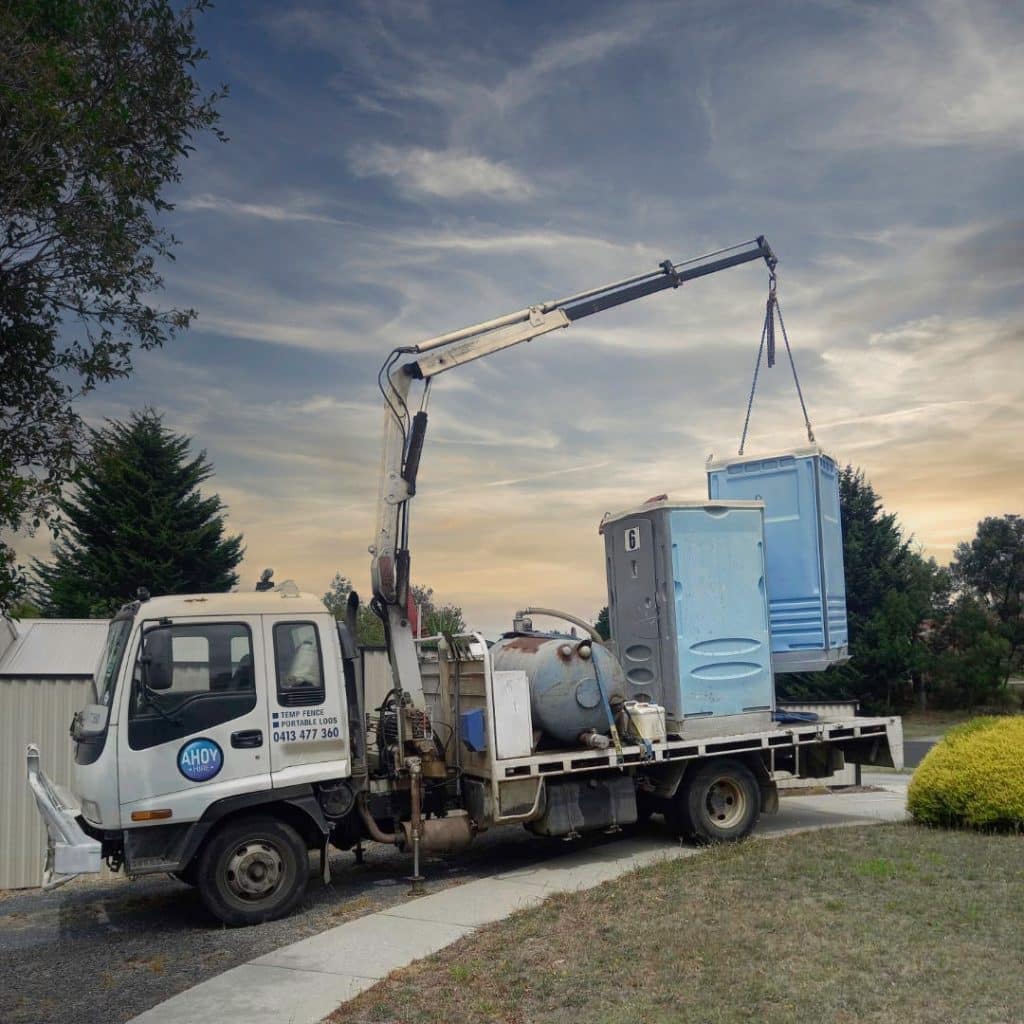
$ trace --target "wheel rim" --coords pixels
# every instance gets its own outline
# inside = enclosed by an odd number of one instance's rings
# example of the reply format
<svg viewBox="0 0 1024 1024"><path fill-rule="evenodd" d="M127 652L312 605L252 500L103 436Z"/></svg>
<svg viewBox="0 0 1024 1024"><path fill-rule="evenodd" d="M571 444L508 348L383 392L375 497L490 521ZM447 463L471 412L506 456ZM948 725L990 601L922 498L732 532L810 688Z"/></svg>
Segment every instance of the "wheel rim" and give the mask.
<svg viewBox="0 0 1024 1024"><path fill-rule="evenodd" d="M284 860L280 850L272 843L266 840L255 840L242 843L235 847L228 861L225 872L225 879L229 892L237 899L248 902L262 901L273 895L281 884L285 873Z"/></svg>
<svg viewBox="0 0 1024 1024"><path fill-rule="evenodd" d="M731 777L720 777L712 782L708 789L705 800L705 807L710 820L716 828L727 830L733 828L742 821L746 813L747 798L744 789Z"/></svg>

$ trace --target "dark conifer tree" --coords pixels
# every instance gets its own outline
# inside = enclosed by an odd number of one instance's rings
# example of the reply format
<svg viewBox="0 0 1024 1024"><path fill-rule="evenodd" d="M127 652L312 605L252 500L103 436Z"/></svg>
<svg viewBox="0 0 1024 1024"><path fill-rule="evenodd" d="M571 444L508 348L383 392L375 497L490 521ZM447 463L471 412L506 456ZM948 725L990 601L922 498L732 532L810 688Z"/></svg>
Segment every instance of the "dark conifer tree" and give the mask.
<svg viewBox="0 0 1024 1024"><path fill-rule="evenodd" d="M73 494L60 503L64 526L49 564L37 560L34 565L35 598L44 615L52 617L105 616L133 597L141 586L155 595L227 591L239 582L235 570L244 553L241 536L225 536L224 506L217 495L203 496L198 488L214 474L204 451L190 458L191 438L166 430L158 413L149 409L132 415L127 423L108 421L106 428L92 433L90 455L78 477Z"/></svg>
<svg viewBox="0 0 1024 1024"><path fill-rule="evenodd" d="M931 559L923 558L904 534L896 515L885 511L877 493L860 469L848 466L840 474L840 498L851 662L843 667L825 672L777 676L778 691L785 699L857 698L868 711L888 711L908 706L921 684L921 673L930 655L920 636L923 622L939 614L948 591L948 574Z"/></svg>
<svg viewBox="0 0 1024 1024"><path fill-rule="evenodd" d="M1008 684L1010 677L1024 662L1024 515L1008 514L1000 517L988 517L978 524L976 535L972 541L959 544L956 549L952 569L956 583L966 594L974 596L998 623L998 630L1006 642L1003 678L1004 686Z"/></svg>

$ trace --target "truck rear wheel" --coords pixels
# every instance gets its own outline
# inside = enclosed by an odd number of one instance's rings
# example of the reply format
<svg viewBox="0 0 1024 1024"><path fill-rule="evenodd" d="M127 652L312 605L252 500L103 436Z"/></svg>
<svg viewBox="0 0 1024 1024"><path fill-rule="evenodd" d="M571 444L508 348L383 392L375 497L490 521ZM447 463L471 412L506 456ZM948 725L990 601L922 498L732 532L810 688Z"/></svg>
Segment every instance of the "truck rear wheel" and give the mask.
<svg viewBox="0 0 1024 1024"><path fill-rule="evenodd" d="M269 817L253 816L230 822L210 839L200 855L195 881L204 904L211 913L228 926L252 925L283 917L292 911L305 892L309 874L309 859L305 842L291 826Z"/></svg>
<svg viewBox="0 0 1024 1024"><path fill-rule="evenodd" d="M667 817L671 828L675 833L700 843L735 841L749 835L760 816L760 790L756 779L750 769L741 761L726 758L705 763L682 782L670 806Z"/></svg>

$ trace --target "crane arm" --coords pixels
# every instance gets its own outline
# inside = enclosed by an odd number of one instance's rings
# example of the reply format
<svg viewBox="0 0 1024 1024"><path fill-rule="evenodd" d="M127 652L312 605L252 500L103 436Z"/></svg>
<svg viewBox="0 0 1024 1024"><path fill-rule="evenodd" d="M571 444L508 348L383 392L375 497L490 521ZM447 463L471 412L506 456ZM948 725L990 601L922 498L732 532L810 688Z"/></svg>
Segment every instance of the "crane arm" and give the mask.
<svg viewBox="0 0 1024 1024"><path fill-rule="evenodd" d="M378 497L377 530L371 550L371 579L375 609L384 621L386 640L396 686L409 692L416 703L423 706L422 688L409 613L409 555L408 546L409 502L416 492L416 479L427 423L426 403L432 379L442 372L568 326L585 317L753 260L763 259L773 274L777 260L763 235L753 241L678 263L665 260L659 269L562 298L546 302L395 350L389 356L379 374L380 389L385 400L385 429ZM409 395L414 381L426 381L420 411L409 414Z"/></svg>

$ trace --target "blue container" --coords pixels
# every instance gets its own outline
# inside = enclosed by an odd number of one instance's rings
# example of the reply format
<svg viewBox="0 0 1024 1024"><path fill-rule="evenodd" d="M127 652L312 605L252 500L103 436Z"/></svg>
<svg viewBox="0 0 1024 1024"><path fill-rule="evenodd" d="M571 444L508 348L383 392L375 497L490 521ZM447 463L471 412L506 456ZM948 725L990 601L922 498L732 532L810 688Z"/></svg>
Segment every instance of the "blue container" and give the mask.
<svg viewBox="0 0 1024 1024"><path fill-rule="evenodd" d="M708 469L709 497L721 500L762 500L765 506L765 552L774 669L781 672L818 671L849 660L845 584L837 464L815 446L771 456L739 457L710 463Z"/></svg>
<svg viewBox="0 0 1024 1024"><path fill-rule="evenodd" d="M760 502L672 502L665 499L605 518L602 527L606 547L611 635L628 682L645 691L641 698L664 705L670 734L697 735L701 719L714 729L741 731L767 727L774 701L763 540L763 510Z"/></svg>
<svg viewBox="0 0 1024 1024"><path fill-rule="evenodd" d="M461 732L462 740L469 750L475 752L484 752L487 748L486 723L484 708L474 708L461 713Z"/></svg>

